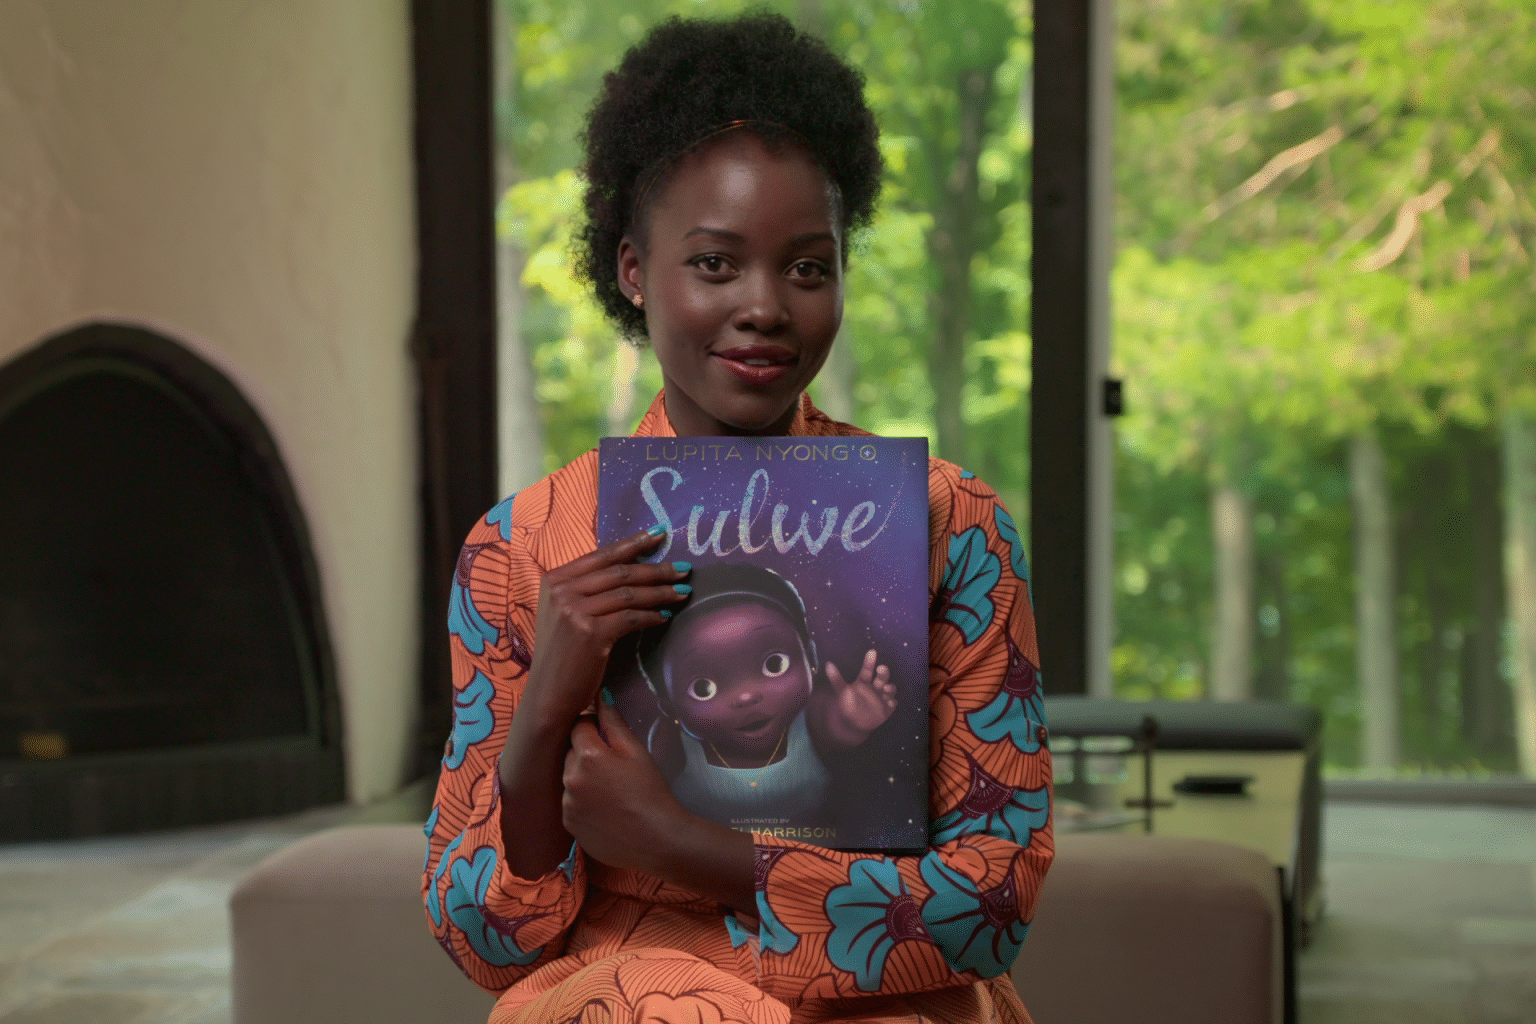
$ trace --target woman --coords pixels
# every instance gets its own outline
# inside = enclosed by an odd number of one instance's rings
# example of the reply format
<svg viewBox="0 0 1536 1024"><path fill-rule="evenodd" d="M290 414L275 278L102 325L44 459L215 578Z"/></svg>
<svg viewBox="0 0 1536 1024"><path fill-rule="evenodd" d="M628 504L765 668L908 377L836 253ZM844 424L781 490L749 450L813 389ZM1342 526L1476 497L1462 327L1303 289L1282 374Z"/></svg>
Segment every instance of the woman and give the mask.
<svg viewBox="0 0 1536 1024"><path fill-rule="evenodd" d="M1051 858L1048 765L1026 568L1016 528L994 493L971 474L935 458L930 465L931 848L921 857L846 853L729 829L684 811L644 745L597 696L611 649L626 634L665 622L688 593L688 563L637 564L661 539L645 533L596 548L597 455L593 451L493 509L470 535L459 561L451 607L456 716L428 832L423 897L436 938L474 982L500 995L492 1022L605 1021L622 1022L1027 1021L1008 976ZM818 412L804 395L839 332L847 234L869 223L882 172L875 123L862 98L862 79L825 47L776 16L757 14L727 22L669 21L650 33L608 77L587 122L587 216L579 263L610 316L628 335L650 339L665 384L635 433L642 436L863 434Z"/></svg>

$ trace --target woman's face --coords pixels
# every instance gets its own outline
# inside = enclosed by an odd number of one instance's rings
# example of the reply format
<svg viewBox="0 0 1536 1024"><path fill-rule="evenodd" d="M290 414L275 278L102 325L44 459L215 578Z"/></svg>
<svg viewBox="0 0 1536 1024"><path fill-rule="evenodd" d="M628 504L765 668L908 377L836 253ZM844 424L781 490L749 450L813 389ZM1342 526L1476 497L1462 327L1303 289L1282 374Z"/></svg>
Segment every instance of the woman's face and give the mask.
<svg viewBox="0 0 1536 1024"><path fill-rule="evenodd" d="M619 283L629 298L642 294L648 332L663 373L668 417L680 436L787 433L800 395L822 366L839 329L843 307L842 243L836 194L825 175L801 148L786 144L772 151L752 133L736 130L681 159L650 206L642 240L626 238L619 249Z"/></svg>
<svg viewBox="0 0 1536 1024"><path fill-rule="evenodd" d="M791 623L775 608L753 601L740 601L681 618L668 638L665 662L667 683L674 712L680 723L694 735L714 745L717 754L735 768L760 767L780 748L781 740L809 697L811 682L799 635Z"/></svg>

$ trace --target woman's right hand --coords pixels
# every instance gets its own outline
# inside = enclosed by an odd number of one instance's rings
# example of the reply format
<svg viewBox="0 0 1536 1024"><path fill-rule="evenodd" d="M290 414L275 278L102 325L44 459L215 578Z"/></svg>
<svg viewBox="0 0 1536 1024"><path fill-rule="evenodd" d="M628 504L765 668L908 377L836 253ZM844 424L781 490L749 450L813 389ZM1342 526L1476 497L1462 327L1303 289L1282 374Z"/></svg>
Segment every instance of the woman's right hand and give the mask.
<svg viewBox="0 0 1536 1024"><path fill-rule="evenodd" d="M563 723L566 730L592 704L604 676L609 655L617 642L628 633L664 623L672 614L668 606L684 601L692 589L683 582L691 570L689 562L638 563L634 560L657 547L664 534L643 531L593 551L545 574L540 587L533 658L519 713L526 709L550 723Z"/></svg>
<svg viewBox="0 0 1536 1024"><path fill-rule="evenodd" d="M578 558L543 575L537 611L532 665L509 729L499 765L502 831L508 866L517 877L534 880L554 869L569 852L572 839L562 824L563 770L572 729L580 715L592 704L604 676L610 654L618 640L630 632L663 623L671 614L668 606L683 601L691 590L682 582L692 568L685 563L638 564L634 559L656 548L662 536L643 531Z"/></svg>

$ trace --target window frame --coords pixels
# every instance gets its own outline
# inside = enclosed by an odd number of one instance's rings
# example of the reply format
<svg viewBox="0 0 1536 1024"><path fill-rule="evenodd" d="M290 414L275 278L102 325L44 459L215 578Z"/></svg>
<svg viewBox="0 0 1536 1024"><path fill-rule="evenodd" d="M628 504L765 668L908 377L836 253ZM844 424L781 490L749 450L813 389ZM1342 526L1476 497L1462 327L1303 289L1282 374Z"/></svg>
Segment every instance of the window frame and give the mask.
<svg viewBox="0 0 1536 1024"><path fill-rule="evenodd" d="M1113 240L1108 227L1113 25L1113 0L1052 0L1036 4L1031 185L1033 249L1031 279L1032 390L1029 422L1032 580L1042 663L1049 666L1053 694L1108 693L1110 436L1100 394L1108 355L1108 272ZM411 0L418 259L417 314L411 344L419 386L418 434L421 481L421 715L418 769L432 772L448 730L452 693L444 629L448 593L460 541L497 494L495 239L492 0Z"/></svg>

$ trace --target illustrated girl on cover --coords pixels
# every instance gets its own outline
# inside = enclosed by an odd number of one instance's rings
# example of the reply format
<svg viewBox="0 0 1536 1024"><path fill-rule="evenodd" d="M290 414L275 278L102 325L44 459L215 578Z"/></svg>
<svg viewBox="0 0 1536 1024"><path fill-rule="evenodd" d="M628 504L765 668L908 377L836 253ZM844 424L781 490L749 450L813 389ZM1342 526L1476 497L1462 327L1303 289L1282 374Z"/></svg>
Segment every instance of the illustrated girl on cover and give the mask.
<svg viewBox="0 0 1536 1024"><path fill-rule="evenodd" d="M795 820L821 808L831 781L823 755L855 749L893 714L898 692L873 649L866 653L858 675L849 682L832 662L826 663L824 682L818 688L816 648L807 623L804 604L793 585L769 569L747 563L698 567L691 575L692 595L666 631L647 631L637 660L661 711L646 742L682 807L698 815L760 818L770 814Z"/></svg>
<svg viewBox="0 0 1536 1024"><path fill-rule="evenodd" d="M1027 566L1015 521L983 480L942 458L928 461L928 845L921 851L833 850L762 830L748 834L691 812L674 794L656 756L599 695L614 651L675 617L694 641L667 654L659 687L704 751L698 764L733 772L787 764L811 774L818 728L836 734L838 717L818 717L817 703L836 686L816 665L802 613L760 578L727 600L685 561L642 562L660 546L665 526L597 546L598 455L595 449L490 509L468 535L449 597L454 719L430 818L422 887L425 912L437 942L472 980L497 996L492 1024L605 1021L614 1024L1021 1023L1029 1018L1009 976L1051 862L1050 775ZM839 335L851 245L873 219L885 165L862 79L831 47L776 15L758 12L724 21L669 19L648 32L607 76L586 120L584 218L575 233L576 267L615 329L655 355L664 384L635 432L640 437L869 436L818 411L805 394ZM746 685L712 664L747 620L774 640L752 651L759 675L780 681L772 713L755 717L704 707ZM891 698L872 658L849 685L874 712Z"/></svg>

